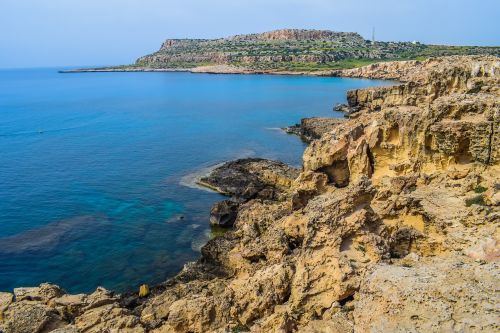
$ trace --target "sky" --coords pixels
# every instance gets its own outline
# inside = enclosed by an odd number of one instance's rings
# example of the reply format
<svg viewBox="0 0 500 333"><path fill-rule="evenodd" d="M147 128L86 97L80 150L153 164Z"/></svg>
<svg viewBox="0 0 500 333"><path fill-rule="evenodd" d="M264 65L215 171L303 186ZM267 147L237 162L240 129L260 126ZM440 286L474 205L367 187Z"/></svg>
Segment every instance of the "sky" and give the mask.
<svg viewBox="0 0 500 333"><path fill-rule="evenodd" d="M374 26L377 40L390 41L419 41L425 43L463 45L487 45L500 46L500 0L183 0L179 1L169 0L0 0L0 68L115 65L133 63L137 57L156 51L166 38L215 38L236 34L260 32L284 28L302 28L357 32L369 40Z"/></svg>

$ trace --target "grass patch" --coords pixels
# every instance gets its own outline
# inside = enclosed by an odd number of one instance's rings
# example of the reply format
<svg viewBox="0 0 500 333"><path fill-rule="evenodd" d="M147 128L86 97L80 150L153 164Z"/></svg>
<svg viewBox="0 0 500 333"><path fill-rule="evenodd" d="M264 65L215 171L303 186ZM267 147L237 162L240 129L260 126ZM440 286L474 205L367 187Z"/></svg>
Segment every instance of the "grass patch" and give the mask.
<svg viewBox="0 0 500 333"><path fill-rule="evenodd" d="M218 237L224 235L227 231L231 230L227 228L223 228L219 226L211 226L210 233L210 237L213 238Z"/></svg>
<svg viewBox="0 0 500 333"><path fill-rule="evenodd" d="M245 325L240 324L236 326L232 328L231 327L231 332L234 333L244 332L248 332L251 330Z"/></svg>
<svg viewBox="0 0 500 333"><path fill-rule="evenodd" d="M354 310L354 306L352 305L343 305L341 308L341 312L350 312Z"/></svg>
<svg viewBox="0 0 500 333"><path fill-rule="evenodd" d="M412 185L407 188L408 192L412 192L416 191L417 188L416 185Z"/></svg>
<svg viewBox="0 0 500 333"><path fill-rule="evenodd" d="M467 207L469 207L475 204L478 205L484 206L485 204L484 200L484 196L481 194L465 200L465 203Z"/></svg>
<svg viewBox="0 0 500 333"><path fill-rule="evenodd" d="M474 187L474 192L477 193L482 193L486 191L487 189L487 188L480 185L478 185L475 189Z"/></svg>
<svg viewBox="0 0 500 333"><path fill-rule="evenodd" d="M365 253L366 251L366 249L363 244L360 244L355 248L359 251Z"/></svg>
<svg viewBox="0 0 500 333"><path fill-rule="evenodd" d="M248 64L248 65L238 62L230 63L230 65L246 67L255 70L271 71L304 72L310 72L325 71L347 69L361 67L381 61L382 60L366 59L346 59L338 61L322 63L310 62L285 62L287 61L279 62L263 62L255 64Z"/></svg>

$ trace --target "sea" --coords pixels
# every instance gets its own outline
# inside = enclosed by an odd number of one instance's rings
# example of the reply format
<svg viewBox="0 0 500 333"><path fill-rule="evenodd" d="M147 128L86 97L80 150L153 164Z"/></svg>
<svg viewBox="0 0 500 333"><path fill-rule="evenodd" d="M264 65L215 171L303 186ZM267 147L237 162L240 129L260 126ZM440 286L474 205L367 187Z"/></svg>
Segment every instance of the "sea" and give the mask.
<svg viewBox="0 0 500 333"><path fill-rule="evenodd" d="M336 103L346 103L346 92L351 89L392 84L386 81L324 77L257 75L220 75L173 72L59 73L62 68L0 70L0 291L9 291L18 286L35 286L43 282L56 283L71 293L90 292L99 286L121 292L136 290L140 284L155 284L175 275L186 263L197 259L204 244L221 231L209 227L209 207L225 197L197 186L195 180L215 165L228 160L250 157L260 157L279 160L300 167L305 144L296 136L285 134L280 128L297 123L304 117L343 117L332 109Z"/></svg>

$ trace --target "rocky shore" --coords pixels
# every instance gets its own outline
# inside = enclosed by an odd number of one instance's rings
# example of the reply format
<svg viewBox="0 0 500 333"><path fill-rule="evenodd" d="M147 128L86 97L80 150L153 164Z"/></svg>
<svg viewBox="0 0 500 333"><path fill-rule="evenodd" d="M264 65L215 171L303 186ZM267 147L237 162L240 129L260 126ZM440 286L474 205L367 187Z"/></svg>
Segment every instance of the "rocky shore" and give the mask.
<svg viewBox="0 0 500 333"><path fill-rule="evenodd" d="M234 161L227 162L211 171L210 174L200 178L198 184L212 189L222 194L233 197L237 200L248 200L257 198L267 200L278 200L285 194L287 189L298 176L300 171L281 162L268 160L259 158L247 158Z"/></svg>
<svg viewBox="0 0 500 333"><path fill-rule="evenodd" d="M302 119L300 124L296 124L282 129L289 134L293 134L299 136L304 142L309 143L317 139L321 138L322 135L333 130L337 126L343 123L345 120L338 118L324 118L316 117L312 118L306 118Z"/></svg>
<svg viewBox="0 0 500 333"><path fill-rule="evenodd" d="M220 64L222 65L207 65L191 67L165 68L158 68L143 66L106 67L102 68L85 68L79 69L61 70L60 73L77 73L116 72L185 72L203 74L223 74L256 75L260 74L265 75L303 76L333 76L336 71L327 70L307 71L297 71L270 69L257 69L246 67Z"/></svg>
<svg viewBox="0 0 500 333"><path fill-rule="evenodd" d="M403 82L397 86L360 89L347 92L349 106L359 109L355 118L335 123L325 131L313 136L304 154L302 170L295 170L278 162L250 159L228 163L200 181L233 197L237 205L231 230L211 240L202 248L202 257L196 262L187 264L177 276L140 294L116 295L101 288L88 295L69 295L56 286L46 284L33 288L18 288L12 293L0 293L0 330L6 333L37 332L197 332L495 332L500 330L500 269L498 260L500 256L500 58L486 56L458 56L411 62L395 62L336 72L338 76L387 78Z"/></svg>

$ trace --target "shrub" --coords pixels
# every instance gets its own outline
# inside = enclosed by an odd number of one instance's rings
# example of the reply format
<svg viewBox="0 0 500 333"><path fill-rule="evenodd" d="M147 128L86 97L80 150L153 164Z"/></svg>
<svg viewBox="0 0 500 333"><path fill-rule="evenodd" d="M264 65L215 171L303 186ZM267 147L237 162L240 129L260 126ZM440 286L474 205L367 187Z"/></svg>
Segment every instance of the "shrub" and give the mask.
<svg viewBox="0 0 500 333"><path fill-rule="evenodd" d="M485 204L484 200L484 196L482 195L478 195L471 198L465 200L465 203L467 207L469 207L474 204L484 206Z"/></svg>
<svg viewBox="0 0 500 333"><path fill-rule="evenodd" d="M246 325L238 324L238 325L232 328L231 331L233 333L245 332L249 332L250 331L248 327Z"/></svg>
<svg viewBox="0 0 500 333"><path fill-rule="evenodd" d="M478 185L474 190L475 193L482 193L486 191L488 189L480 185Z"/></svg>

